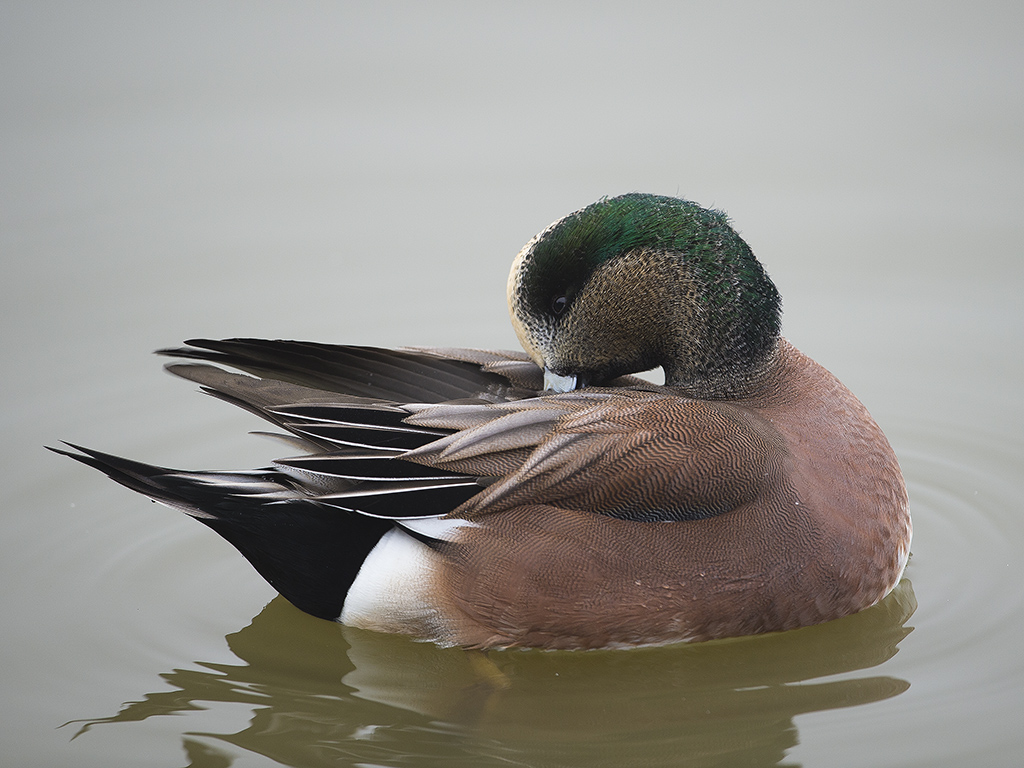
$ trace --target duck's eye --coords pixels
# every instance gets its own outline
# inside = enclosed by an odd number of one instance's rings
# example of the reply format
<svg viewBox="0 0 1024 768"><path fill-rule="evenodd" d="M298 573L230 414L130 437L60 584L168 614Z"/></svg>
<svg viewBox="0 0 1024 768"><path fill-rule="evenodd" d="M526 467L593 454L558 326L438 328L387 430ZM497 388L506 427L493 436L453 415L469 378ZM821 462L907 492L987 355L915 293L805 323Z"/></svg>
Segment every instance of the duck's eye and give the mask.
<svg viewBox="0 0 1024 768"><path fill-rule="evenodd" d="M552 313L557 316L562 314L568 305L568 297L565 295L558 295L552 299L551 306Z"/></svg>

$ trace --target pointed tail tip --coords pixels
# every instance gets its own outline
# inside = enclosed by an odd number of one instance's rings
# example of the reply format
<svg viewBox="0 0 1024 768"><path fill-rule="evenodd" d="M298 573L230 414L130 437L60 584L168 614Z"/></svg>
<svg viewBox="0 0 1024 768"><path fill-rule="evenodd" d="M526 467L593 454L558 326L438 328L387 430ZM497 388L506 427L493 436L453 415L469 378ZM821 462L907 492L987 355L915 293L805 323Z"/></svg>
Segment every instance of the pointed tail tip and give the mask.
<svg viewBox="0 0 1024 768"><path fill-rule="evenodd" d="M91 459L95 460L94 452L82 446L66 441L60 441L61 445L67 446L67 448L44 445L45 449L59 455L66 456L81 462L89 464Z"/></svg>

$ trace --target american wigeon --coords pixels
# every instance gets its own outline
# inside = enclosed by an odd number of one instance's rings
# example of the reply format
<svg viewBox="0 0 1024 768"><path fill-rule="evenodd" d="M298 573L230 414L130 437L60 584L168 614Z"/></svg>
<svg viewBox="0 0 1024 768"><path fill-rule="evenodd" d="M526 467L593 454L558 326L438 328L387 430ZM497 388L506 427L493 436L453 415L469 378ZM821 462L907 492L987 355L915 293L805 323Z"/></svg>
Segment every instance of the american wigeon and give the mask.
<svg viewBox="0 0 1024 768"><path fill-rule="evenodd" d="M774 284L723 214L674 198L632 194L599 201L553 223L525 246L514 261L507 288L512 321L527 354L459 349L388 349L245 339L192 341L162 354L207 362L170 364L169 370L281 427L304 454L247 472L182 472L151 466L85 449L69 454L126 486L195 517L230 541L280 593L305 612L352 626L407 635L445 645L597 648L701 640L791 629L851 614L879 602L898 582L907 561L912 531L905 488L895 454L867 410L835 377L780 337L780 300ZM628 375L661 366L664 387Z"/></svg>

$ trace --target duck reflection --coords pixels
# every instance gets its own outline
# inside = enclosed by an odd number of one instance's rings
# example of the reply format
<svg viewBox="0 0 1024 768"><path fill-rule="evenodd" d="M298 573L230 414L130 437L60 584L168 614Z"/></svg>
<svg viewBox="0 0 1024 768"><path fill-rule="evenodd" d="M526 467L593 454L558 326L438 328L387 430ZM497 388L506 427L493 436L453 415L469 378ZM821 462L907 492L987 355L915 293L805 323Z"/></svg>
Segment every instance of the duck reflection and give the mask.
<svg viewBox="0 0 1024 768"><path fill-rule="evenodd" d="M653 765L777 765L798 741L794 717L804 713L862 705L900 695L910 684L894 677L856 675L819 682L807 682L877 667L895 654L917 604L910 582L906 579L882 603L856 615L814 627L773 635L707 643L622 651L557 652L521 651L466 652L335 625L303 615L280 597L271 601L249 626L225 638L241 665L198 662L195 669L179 669L160 675L174 690L157 692L125 705L116 715L82 722L79 734L96 725L139 722L155 716L214 710L222 703L252 707L248 728L232 733L191 731L182 735L190 766L229 766L238 749L268 757L284 765L392 764L439 765Z"/></svg>

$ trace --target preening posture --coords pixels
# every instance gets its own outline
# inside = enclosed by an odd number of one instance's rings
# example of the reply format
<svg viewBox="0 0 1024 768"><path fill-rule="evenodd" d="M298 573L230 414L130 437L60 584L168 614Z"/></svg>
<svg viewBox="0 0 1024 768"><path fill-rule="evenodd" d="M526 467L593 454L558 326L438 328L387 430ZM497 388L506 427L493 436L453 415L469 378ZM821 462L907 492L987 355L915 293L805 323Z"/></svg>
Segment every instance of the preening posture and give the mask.
<svg viewBox="0 0 1024 768"><path fill-rule="evenodd" d="M891 446L863 406L837 379L780 337L780 300L774 285L724 215L684 200L631 193L600 201L555 222L527 244L514 261L508 284L509 313L526 353L457 349L387 349L251 339L197 340L162 354L194 361L168 367L219 398L252 411L286 434L298 455L250 472L180 471L147 465L83 448L67 453L132 489L185 512L226 538L293 605L320 618L450 645L492 647L597 648L700 640L791 629L854 613L881 600L898 583L909 556L911 525L904 482ZM666 384L655 386L629 374L662 366Z"/></svg>

